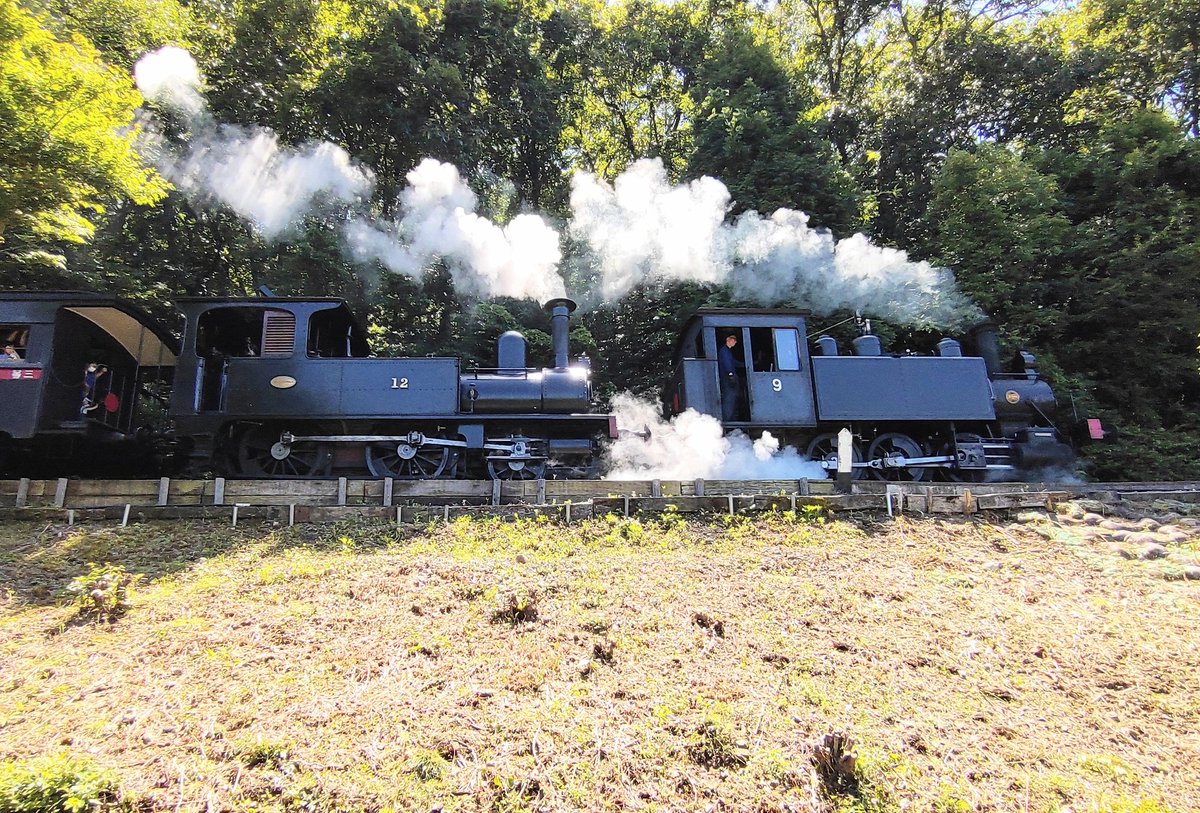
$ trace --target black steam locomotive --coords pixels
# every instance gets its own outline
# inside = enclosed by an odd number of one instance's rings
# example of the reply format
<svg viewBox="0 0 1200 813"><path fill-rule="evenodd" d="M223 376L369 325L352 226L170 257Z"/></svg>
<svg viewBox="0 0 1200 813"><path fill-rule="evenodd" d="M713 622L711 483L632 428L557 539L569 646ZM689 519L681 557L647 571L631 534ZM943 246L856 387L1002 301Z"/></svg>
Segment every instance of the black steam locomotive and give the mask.
<svg viewBox="0 0 1200 813"><path fill-rule="evenodd" d="M366 335L342 300L263 297L252 299L183 299L179 304L186 323L170 409L173 430L191 469L211 466L220 472L249 477L317 477L346 474L413 479L486 475L496 479L539 479L551 474L584 476L594 472L599 439L616 435L613 417L591 412L590 372L586 362L569 363L568 319L576 304L564 298L545 305L551 315L554 367L542 369L527 368L525 338L516 331L499 336L497 367L462 371L457 358L370 358Z"/></svg>
<svg viewBox="0 0 1200 813"><path fill-rule="evenodd" d="M0 294L0 434L0 470L12 473L154 474L161 472L280 478L344 476L416 479L487 476L498 480L596 476L603 444L619 435L614 416L594 411L588 363L568 358L568 320L576 304L564 298L545 304L552 322L553 367L529 368L524 337L515 331L499 336L496 368L463 370L457 358L371 358L365 332L342 300L279 297L181 299L183 321L182 339L130 304L97 294L49 292ZM942 340L937 357L884 355L875 335L856 338L854 355L840 355L833 338L821 337L811 355L805 336L807 312L772 310L705 310L693 317L681 332L664 409L668 418L689 408L721 418L723 404L717 369L717 342L735 334L743 366L736 413L724 428L756 435L768 430L832 468L835 432L846 425L856 433L855 473L890 479L1007 477L1072 460L1072 452L1052 424L1053 395L1027 354L1021 371L1001 371L994 329L975 333L976 357L963 355L958 341Z"/></svg>
<svg viewBox="0 0 1200 813"><path fill-rule="evenodd" d="M700 311L687 322L676 345L673 379L666 392L665 413L669 417L690 409L723 418L722 401L732 394L719 386L717 352L726 337L734 336L738 368L733 419L723 421L726 431L737 429L753 436L768 430L829 470L836 468L838 430L849 426L853 433L853 476L918 481L936 474L951 480L1011 479L1059 470L1072 464L1075 455L1053 424L1055 400L1049 385L1038 377L1035 357L1021 351L1017 368L1002 368L995 324L983 323L972 331L971 341L979 356L964 356L961 342L947 337L938 343L937 356L885 355L879 337L868 333L853 339L853 355L841 354L836 339L820 335L813 354L806 340L807 311L716 309Z"/></svg>

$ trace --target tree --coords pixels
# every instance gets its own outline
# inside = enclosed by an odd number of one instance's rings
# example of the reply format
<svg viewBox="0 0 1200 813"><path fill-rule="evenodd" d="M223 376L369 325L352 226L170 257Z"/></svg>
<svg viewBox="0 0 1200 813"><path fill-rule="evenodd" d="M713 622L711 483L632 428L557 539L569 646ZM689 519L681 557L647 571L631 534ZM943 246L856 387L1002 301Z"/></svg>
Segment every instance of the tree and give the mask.
<svg viewBox="0 0 1200 813"><path fill-rule="evenodd" d="M169 43L177 44L187 42L192 34L193 21L187 10L175 0L46 0L42 6L53 22L55 32L63 37L81 33L98 51L106 63L130 71L139 58L147 52Z"/></svg>
<svg viewBox="0 0 1200 813"><path fill-rule="evenodd" d="M103 212L105 203L119 196L141 203L150 203L164 195L164 184L154 171L144 166L135 150L134 112L141 100L129 76L102 63L95 48L80 36L57 40L37 17L21 8L15 0L0 0L0 261L8 270L10 282L23 281L29 268L49 262L61 266L62 259L54 250L63 242L85 242L95 231L88 214Z"/></svg>
<svg viewBox="0 0 1200 813"><path fill-rule="evenodd" d="M688 164L687 175L709 174L725 180L739 210L753 209L769 213L781 207L799 208L813 215L815 224L841 230L858 223L852 181L837 163L828 142L825 124L806 115L815 102L805 89L794 87L766 44L755 42L748 28L728 28L722 40L722 58L706 61L699 69L691 92L695 102L693 133L695 147Z"/></svg>
<svg viewBox="0 0 1200 813"><path fill-rule="evenodd" d="M616 3L588 5L592 23L581 59L585 78L582 102L568 132L574 165L611 180L637 158L660 157L673 180L679 178L691 151L691 116L695 102L690 94L697 68L704 60L713 36L734 12L722 4L685 0L670 5L642 0L624 0Z"/></svg>
<svg viewBox="0 0 1200 813"><path fill-rule="evenodd" d="M1062 335L1056 331L1068 298L1063 296L1063 260L1069 241L1071 225L1062 211L1061 195L1056 177L1044 174L1014 151L1004 147L986 144L973 151L955 150L948 155L934 183L924 231L930 235L926 248L938 264L954 268L961 288L984 312L998 319L1003 329L1020 345L1031 342L1050 347Z"/></svg>
<svg viewBox="0 0 1200 813"><path fill-rule="evenodd" d="M1082 119L1102 114L1127 114L1143 106L1157 106L1177 120L1185 133L1200 137L1200 7L1195 3L1158 2L1154 0L1083 0L1078 7L1049 21L1065 52L1085 67L1091 77L1072 99L1072 113Z"/></svg>

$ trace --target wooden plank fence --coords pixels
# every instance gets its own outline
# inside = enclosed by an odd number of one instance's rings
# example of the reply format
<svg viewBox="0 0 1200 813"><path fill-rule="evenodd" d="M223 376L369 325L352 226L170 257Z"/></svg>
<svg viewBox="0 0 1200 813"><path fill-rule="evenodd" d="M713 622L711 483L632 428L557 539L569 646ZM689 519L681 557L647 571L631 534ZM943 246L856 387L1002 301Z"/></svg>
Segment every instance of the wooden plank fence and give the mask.
<svg viewBox="0 0 1200 813"><path fill-rule="evenodd" d="M456 519L463 516L481 517L544 516L557 521L574 522L608 514L631 516L668 512L748 514L769 511L795 511L814 504L831 511L884 510L893 513L958 513L1052 506L1070 496L1068 491L1029 484L947 484L856 482L851 494L836 494L831 481L785 480L753 481L489 481L450 480L418 481L348 479L324 480L190 480L162 478L155 480L32 480L0 481L0 517L46 517L49 521L120 520L208 518L232 521L273 520L290 524L363 517L406 523Z"/></svg>

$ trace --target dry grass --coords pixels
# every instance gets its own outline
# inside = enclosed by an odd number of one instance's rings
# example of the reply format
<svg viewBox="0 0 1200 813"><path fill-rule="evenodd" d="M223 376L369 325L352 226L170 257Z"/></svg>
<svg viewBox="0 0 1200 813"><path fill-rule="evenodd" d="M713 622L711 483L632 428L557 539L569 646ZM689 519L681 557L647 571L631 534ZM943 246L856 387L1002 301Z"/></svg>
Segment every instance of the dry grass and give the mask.
<svg viewBox="0 0 1200 813"><path fill-rule="evenodd" d="M149 810L630 810L1097 811L1153 813L1193 810L1200 769L1200 583L1153 578L1138 562L1107 561L1103 570L1039 525L885 518L821 523L781 516L755 521L691 523L669 514L660 522L599 522L567 528L539 523L460 522L398 532L381 526L286 529L151 525L75 532L13 523L0 532L0 756L12 760L65 752L115 773L125 798ZM144 576L127 613L113 623L82 622L58 596L92 562L118 564ZM810 766L812 745L836 730L857 742L848 781L823 785Z"/></svg>

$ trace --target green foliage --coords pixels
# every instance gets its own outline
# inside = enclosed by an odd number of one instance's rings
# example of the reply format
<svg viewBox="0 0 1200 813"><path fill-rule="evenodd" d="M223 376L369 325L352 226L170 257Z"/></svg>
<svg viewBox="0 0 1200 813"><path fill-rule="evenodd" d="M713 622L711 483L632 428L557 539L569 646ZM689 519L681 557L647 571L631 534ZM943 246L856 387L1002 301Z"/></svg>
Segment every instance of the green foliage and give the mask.
<svg viewBox="0 0 1200 813"><path fill-rule="evenodd" d="M187 8L175 0L51 0L41 4L55 24L54 29L65 36L75 33L83 35L99 52L105 62L129 71L142 55L165 44L186 42L194 24Z"/></svg>
<svg viewBox="0 0 1200 813"><path fill-rule="evenodd" d="M129 608L129 599L131 590L142 577L138 574L129 574L122 565L105 564L101 566L92 564L88 572L74 579L67 588L69 593L74 596L80 617L92 617L102 621L112 621L126 612Z"/></svg>
<svg viewBox="0 0 1200 813"><path fill-rule="evenodd" d="M694 150L688 165L688 175L706 174L725 179L738 210L754 209L768 214L782 207L802 209L812 215L815 223L841 231L858 221L851 181L835 160L823 125L805 115L814 102L806 88L792 85L767 45L755 41L749 29L729 27L719 45L723 58L705 61L690 92L695 101Z"/></svg>
<svg viewBox="0 0 1200 813"><path fill-rule="evenodd" d="M100 769L88 762L75 759L63 754L27 760L11 760L0 763L0 809L6 813L81 813L85 811L112 811L121 809L116 778L111 772Z"/></svg>
<svg viewBox="0 0 1200 813"><path fill-rule="evenodd" d="M104 202L113 197L126 197L138 203L150 203L163 196L163 181L151 170L144 167L134 148L137 131L133 126L133 112L141 100L127 74L103 64L96 49L79 34L57 40L44 23L13 0L1 0L0 5L0 270L36 267L53 260L53 249L62 242L82 242L91 237L95 227L87 215L104 212Z"/></svg>

